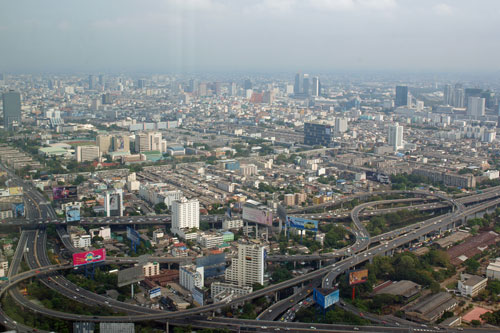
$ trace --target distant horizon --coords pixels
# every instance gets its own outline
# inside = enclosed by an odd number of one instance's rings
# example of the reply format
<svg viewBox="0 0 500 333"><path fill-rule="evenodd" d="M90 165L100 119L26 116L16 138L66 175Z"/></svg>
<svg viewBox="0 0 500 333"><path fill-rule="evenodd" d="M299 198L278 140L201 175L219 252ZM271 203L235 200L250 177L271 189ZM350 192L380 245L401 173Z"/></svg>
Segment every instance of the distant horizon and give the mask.
<svg viewBox="0 0 500 333"><path fill-rule="evenodd" d="M122 0L71 2L26 0L21 2L3 2L0 6L0 42L2 46L2 59L0 72L44 72L130 72L141 73L162 72L185 73L204 72L215 73L236 71L257 73L306 71L313 72L349 71L431 73L500 73L500 51L499 30L500 2L491 0L472 1L460 0L424 0L416 2L408 0L257 0L252 2L221 0L146 0L142 1Z"/></svg>

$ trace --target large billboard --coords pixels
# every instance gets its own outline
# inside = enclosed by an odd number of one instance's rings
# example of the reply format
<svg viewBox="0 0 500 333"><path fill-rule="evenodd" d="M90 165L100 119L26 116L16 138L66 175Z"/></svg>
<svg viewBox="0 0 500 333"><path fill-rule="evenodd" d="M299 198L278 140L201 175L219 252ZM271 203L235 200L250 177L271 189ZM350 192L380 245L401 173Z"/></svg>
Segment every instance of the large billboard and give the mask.
<svg viewBox="0 0 500 333"><path fill-rule="evenodd" d="M287 227L294 228L299 230L303 230L317 232L318 230L318 221L314 220L310 220L297 217L289 216L287 216L287 221L286 219Z"/></svg>
<svg viewBox="0 0 500 333"><path fill-rule="evenodd" d="M9 193L11 196L18 195L23 195L23 188L21 187L9 187Z"/></svg>
<svg viewBox="0 0 500 333"><path fill-rule="evenodd" d="M13 203L12 206L13 217L15 218L24 217L25 215L25 208L24 203L20 202L22 203Z"/></svg>
<svg viewBox="0 0 500 333"><path fill-rule="evenodd" d="M366 269L360 269L362 270L357 270L349 272L348 274L349 280L349 284L350 286L366 282L368 279L368 270Z"/></svg>
<svg viewBox="0 0 500 333"><path fill-rule="evenodd" d="M64 187L55 187L51 190L53 190L53 200L56 201L68 201L77 198L77 187L75 186L68 186Z"/></svg>
<svg viewBox="0 0 500 333"><path fill-rule="evenodd" d="M68 206L65 208L66 222L76 222L80 221L80 206Z"/></svg>
<svg viewBox="0 0 500 333"><path fill-rule="evenodd" d="M127 238L133 243L139 243L140 241L140 236L138 232L132 228L131 227L127 227Z"/></svg>
<svg viewBox="0 0 500 333"><path fill-rule="evenodd" d="M111 193L109 197L109 204L110 216L120 216L121 210L121 204L122 206L121 199L121 195L118 193Z"/></svg>
<svg viewBox="0 0 500 333"><path fill-rule="evenodd" d="M144 276L143 266L142 265L138 265L127 269L121 270L118 273L118 284L117 282L118 287L122 287L128 285L142 281L145 277Z"/></svg>
<svg viewBox="0 0 500 333"><path fill-rule="evenodd" d="M324 309L325 309L338 302L339 302L339 289L318 289L314 288L313 297L314 301L318 304Z"/></svg>
<svg viewBox="0 0 500 333"><path fill-rule="evenodd" d="M83 252L73 254L73 266L80 266L89 264L93 263L102 262L106 260L106 253L105 249L100 249L96 250Z"/></svg>
<svg viewBox="0 0 500 333"><path fill-rule="evenodd" d="M243 219L248 221L257 223L269 226L272 226L272 212L269 210L264 210L256 208L245 206L243 206L243 216L242 214Z"/></svg>

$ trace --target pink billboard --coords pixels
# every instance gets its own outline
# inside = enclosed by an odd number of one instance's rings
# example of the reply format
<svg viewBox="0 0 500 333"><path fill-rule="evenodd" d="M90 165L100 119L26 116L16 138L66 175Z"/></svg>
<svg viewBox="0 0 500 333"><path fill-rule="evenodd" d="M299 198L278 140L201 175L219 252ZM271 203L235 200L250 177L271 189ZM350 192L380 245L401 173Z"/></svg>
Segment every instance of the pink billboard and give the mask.
<svg viewBox="0 0 500 333"><path fill-rule="evenodd" d="M243 206L243 212L242 216L244 220L246 220L257 223L262 224L269 226L272 226L272 212L268 210L263 210L246 206Z"/></svg>
<svg viewBox="0 0 500 333"><path fill-rule="evenodd" d="M105 249L100 249L96 250L83 252L73 254L73 263L74 267L94 263L101 262L106 260L106 253Z"/></svg>

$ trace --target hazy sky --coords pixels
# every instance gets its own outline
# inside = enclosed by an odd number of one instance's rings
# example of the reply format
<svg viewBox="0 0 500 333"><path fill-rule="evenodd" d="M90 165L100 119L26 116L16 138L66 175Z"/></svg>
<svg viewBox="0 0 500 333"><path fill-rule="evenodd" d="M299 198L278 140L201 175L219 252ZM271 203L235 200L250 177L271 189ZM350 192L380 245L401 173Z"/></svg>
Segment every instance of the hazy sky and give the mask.
<svg viewBox="0 0 500 333"><path fill-rule="evenodd" d="M76 1L3 0L0 4L0 71L85 71L89 72L140 71L291 71L380 70L471 71L500 70L500 0L255 0L251 1L229 0L97 0Z"/></svg>

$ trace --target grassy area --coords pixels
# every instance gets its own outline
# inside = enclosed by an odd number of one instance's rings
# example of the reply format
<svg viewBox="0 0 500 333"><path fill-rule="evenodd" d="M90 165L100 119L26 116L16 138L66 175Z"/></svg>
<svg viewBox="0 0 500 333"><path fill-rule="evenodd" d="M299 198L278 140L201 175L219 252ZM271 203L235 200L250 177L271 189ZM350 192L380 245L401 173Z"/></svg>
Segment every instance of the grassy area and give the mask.
<svg viewBox="0 0 500 333"><path fill-rule="evenodd" d="M375 236L384 233L407 226L427 219L429 218L430 214L418 211L410 211L405 209L394 213L390 213L372 217L369 220L366 227L369 232L371 236Z"/></svg>

